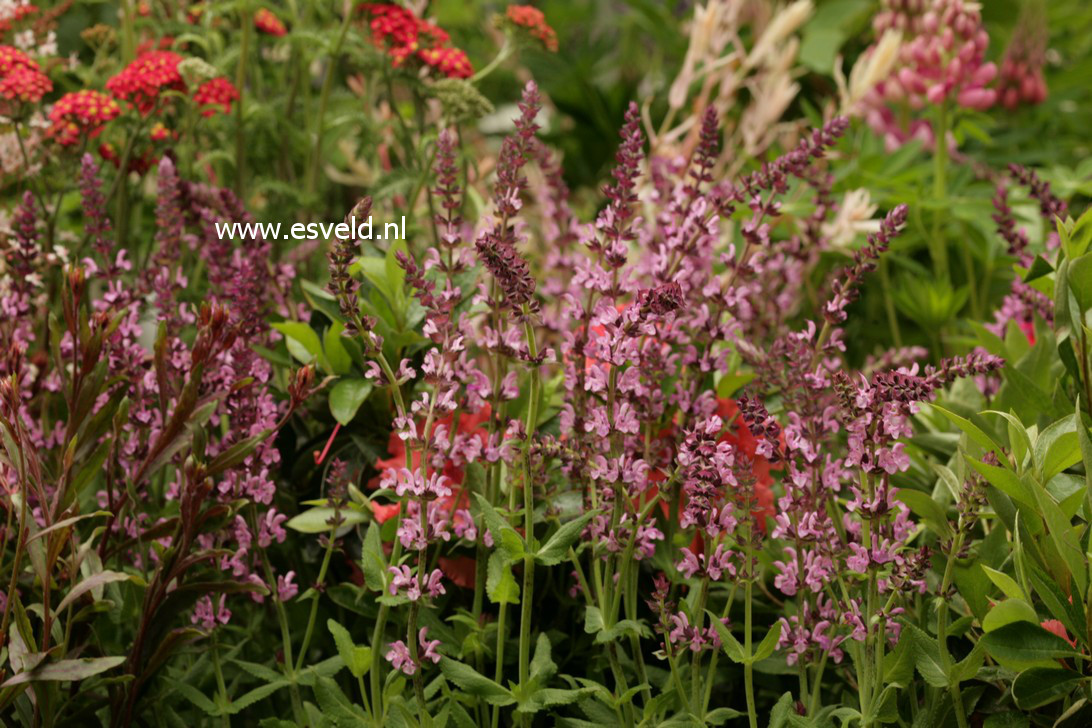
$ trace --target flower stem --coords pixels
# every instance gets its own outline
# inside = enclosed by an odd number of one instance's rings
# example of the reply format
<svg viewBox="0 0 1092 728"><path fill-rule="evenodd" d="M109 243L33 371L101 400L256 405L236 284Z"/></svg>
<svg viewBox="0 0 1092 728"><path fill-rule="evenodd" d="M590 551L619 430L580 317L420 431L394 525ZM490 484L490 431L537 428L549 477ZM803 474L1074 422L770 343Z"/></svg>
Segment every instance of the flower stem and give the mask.
<svg viewBox="0 0 1092 728"><path fill-rule="evenodd" d="M934 201L936 208L932 233L929 241L936 277L942 282L950 280L946 242L941 235L941 222L944 208L942 206L947 194L947 173L948 151L947 145L948 119L947 103L940 103L937 108L937 119L934 140Z"/></svg>
<svg viewBox="0 0 1092 728"><path fill-rule="evenodd" d="M525 333L527 340L530 362L530 384L523 458L524 464L523 494L524 498L524 537L530 543L533 539L534 514L533 491L533 473L532 462L533 440L537 423L539 375L537 362L538 352L534 329L529 318L529 312L525 310ZM524 557L523 587L521 597L521 615L519 645L519 682L521 687L527 687L530 679L529 672L534 566L534 556L529 554ZM524 717L525 724L529 718Z"/></svg>
<svg viewBox="0 0 1092 728"><path fill-rule="evenodd" d="M319 592L323 586L334 549L336 526L329 532L327 546L321 566L316 585L316 592L312 598L312 604L306 629L297 659L296 672L299 672L302 668L313 633L319 606Z"/></svg>

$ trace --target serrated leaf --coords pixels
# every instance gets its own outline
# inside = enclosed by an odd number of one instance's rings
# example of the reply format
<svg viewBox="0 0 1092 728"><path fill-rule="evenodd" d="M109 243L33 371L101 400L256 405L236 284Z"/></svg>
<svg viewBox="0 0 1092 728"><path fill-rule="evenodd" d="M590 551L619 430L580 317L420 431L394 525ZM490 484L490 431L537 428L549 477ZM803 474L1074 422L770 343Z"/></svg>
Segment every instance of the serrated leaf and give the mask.
<svg viewBox="0 0 1092 728"><path fill-rule="evenodd" d="M734 636L731 632L720 620L714 613L706 611L721 641L722 647L725 653L731 661L738 664L742 664L748 661L749 657L746 653L743 646Z"/></svg>
<svg viewBox="0 0 1092 728"><path fill-rule="evenodd" d="M481 698L492 705L503 706L510 705L516 702L514 695L510 691L488 678L480 674L473 668L451 658L444 657L440 663L440 668L445 678L454 683L468 693Z"/></svg>
<svg viewBox="0 0 1092 728"><path fill-rule="evenodd" d="M489 558L487 566L487 579L486 588L487 594L492 603L513 604L519 604L520 588L513 575L505 557L501 551L494 551Z"/></svg>
<svg viewBox="0 0 1092 728"><path fill-rule="evenodd" d="M332 618L327 620L327 627L333 637L340 657L353 676L359 678L367 673L371 665L371 651L370 647L356 646L347 630Z"/></svg>
<svg viewBox="0 0 1092 728"><path fill-rule="evenodd" d="M586 513L580 517L561 526L539 550L535 555L535 560L544 565L551 566L558 564L566 558L570 547L577 540L589 521L599 514L594 510Z"/></svg>

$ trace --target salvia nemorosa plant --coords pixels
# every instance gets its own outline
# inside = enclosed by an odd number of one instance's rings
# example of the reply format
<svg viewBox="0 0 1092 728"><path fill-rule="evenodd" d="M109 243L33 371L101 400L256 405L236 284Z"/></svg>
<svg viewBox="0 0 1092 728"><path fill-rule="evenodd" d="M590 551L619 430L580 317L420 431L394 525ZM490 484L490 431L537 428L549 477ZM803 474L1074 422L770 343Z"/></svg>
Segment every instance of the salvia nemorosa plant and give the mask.
<svg viewBox="0 0 1092 728"><path fill-rule="evenodd" d="M573 213L554 158L535 137L540 95L533 83L525 87L518 117L498 156L490 215L473 226L463 221L454 133L440 132L435 157L435 245L419 258L397 250L398 282L423 310L421 345L396 361L365 309L352 269L358 243L339 239L330 250L331 294L364 355L366 375L389 393L394 432L374 493L363 496L377 520L398 523L385 552L377 523L365 539L366 586L382 596L371 636L366 715L376 725L404 712L423 720L455 710L477 724L531 723L536 712L591 702L622 724L667 719L720 722L738 714L757 726L753 665L780 650L800 681L792 710L802 716L829 714L821 689L832 671L848 671L859 695L855 709L862 724L874 725L888 696L883 670L899 636L902 616L929 592L930 552L915 544L916 525L895 484L912 463L905 444L916 409L957 379L985 375L1002 365L998 358L981 352L932 364L906 362L923 351L893 352L867 371L854 370L845 359L843 326L859 287L907 221L907 207L894 207L847 266L833 273L817 317L791 296L827 245L819 230L830 209L826 154L848 127L840 117L801 139L796 148L735 181L714 177L720 132L715 111L704 114L699 142L690 159L647 158L637 105L627 113L604 206L590 224ZM583 629L573 630L539 610L541 590L560 587L583 609ZM591 641L598 657L560 677L550 647L558 639ZM814 189L817 214L795 226L779 222L781 200L790 189ZM759 591L783 605L780 620L755 614ZM430 687L438 674L465 697L445 702ZM386 688L399 671L414 685L406 698ZM457 629L436 630L436 617L455 609ZM742 696L724 681L742 667ZM543 243L551 249L544 258L530 255Z"/></svg>

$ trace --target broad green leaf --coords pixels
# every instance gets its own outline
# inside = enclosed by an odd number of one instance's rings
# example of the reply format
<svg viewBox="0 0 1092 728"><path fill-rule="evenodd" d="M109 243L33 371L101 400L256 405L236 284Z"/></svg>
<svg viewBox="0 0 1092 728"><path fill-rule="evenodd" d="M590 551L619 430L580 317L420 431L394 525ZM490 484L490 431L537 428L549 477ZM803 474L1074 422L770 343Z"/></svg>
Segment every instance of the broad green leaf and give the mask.
<svg viewBox="0 0 1092 728"><path fill-rule="evenodd" d="M947 517L945 508L935 501L929 494L908 488L899 488L895 494L895 499L902 502L915 514L922 518L942 541L950 540L953 536Z"/></svg>
<svg viewBox="0 0 1092 728"><path fill-rule="evenodd" d="M1077 652L1068 642L1036 624L1022 621L1017 621L1003 626L991 632L984 634L981 640L990 655L1003 664L1033 666L1050 661L1077 656Z"/></svg>
<svg viewBox="0 0 1092 728"><path fill-rule="evenodd" d="M332 415L342 426L347 425L353 420L361 406L365 401L373 389L373 383L369 380L358 378L343 378L335 384L329 395L329 407Z"/></svg>
<svg viewBox="0 0 1092 728"><path fill-rule="evenodd" d="M1040 434L1035 443L1036 461L1041 470L1041 482L1046 484L1057 474L1081 461L1080 443L1076 430L1076 415L1070 415L1053 423Z"/></svg>
<svg viewBox="0 0 1092 728"><path fill-rule="evenodd" d="M322 357L322 345L317 333L306 323L291 321L272 323L273 328L283 334L286 338L286 344L291 354L303 364L308 364Z"/></svg>
<svg viewBox="0 0 1092 728"><path fill-rule="evenodd" d="M984 449L994 452L1001 462L1006 462L1007 458L1001 445L971 421L936 404L932 404L931 407L942 414L954 424L972 440Z"/></svg>
<svg viewBox="0 0 1092 728"><path fill-rule="evenodd" d="M993 583L1009 598L1026 600L1027 597L1020 585L1010 576L1002 572L983 565L983 570Z"/></svg>
<svg viewBox="0 0 1092 728"><path fill-rule="evenodd" d="M1070 694L1077 686L1078 682L1082 679L1080 674L1060 667L1059 669L1039 667L1030 668L1020 673L1013 682L1011 688L1012 694L1017 706L1024 710L1033 710Z"/></svg>
<svg viewBox="0 0 1092 728"><path fill-rule="evenodd" d="M984 463L967 455L966 461L992 485L1013 499L1033 509L1037 509L1037 501L1032 488L1011 470L1004 468Z"/></svg>
<svg viewBox="0 0 1092 728"><path fill-rule="evenodd" d="M335 528L329 522L337 515L340 519L337 528L342 528L366 522L369 518L361 512L350 508L343 508L338 511L329 507L318 507L302 512L285 523L287 527L302 533L325 533Z"/></svg>
<svg viewBox="0 0 1092 728"><path fill-rule="evenodd" d="M345 326L339 322L335 322L324 331L323 342L326 359L330 366L332 373L342 376L348 374L352 368L353 361L343 342L344 338L341 334Z"/></svg>
<svg viewBox="0 0 1092 728"><path fill-rule="evenodd" d="M1075 297L1082 314L1092 309L1092 253L1087 253L1071 260L1068 269L1068 285Z"/></svg>
<svg viewBox="0 0 1092 728"><path fill-rule="evenodd" d="M381 527L378 522L374 521L369 525L364 537L362 549L361 567L365 578L365 584L369 590L381 593L386 592L387 562L383 549L380 531Z"/></svg>

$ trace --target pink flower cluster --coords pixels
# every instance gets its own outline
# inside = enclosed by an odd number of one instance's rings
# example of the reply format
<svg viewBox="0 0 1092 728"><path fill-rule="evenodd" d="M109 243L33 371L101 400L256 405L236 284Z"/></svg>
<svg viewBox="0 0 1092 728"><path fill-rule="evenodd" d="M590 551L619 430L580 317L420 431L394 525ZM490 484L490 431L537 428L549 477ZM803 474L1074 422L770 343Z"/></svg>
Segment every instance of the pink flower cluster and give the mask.
<svg viewBox="0 0 1092 728"><path fill-rule="evenodd" d="M889 77L878 83L862 101L867 120L875 132L883 136L889 149L894 149L912 139L918 139L931 148L936 141L931 122L911 114L908 123L902 110L919 111L929 105L939 105L953 102L963 107L980 111L990 108L997 100L997 91L988 87L997 77L997 65L984 59L989 37L983 25L977 4L958 0L884 0L884 9L874 17L873 26L878 38L887 30L899 30L905 38L898 59Z"/></svg>

